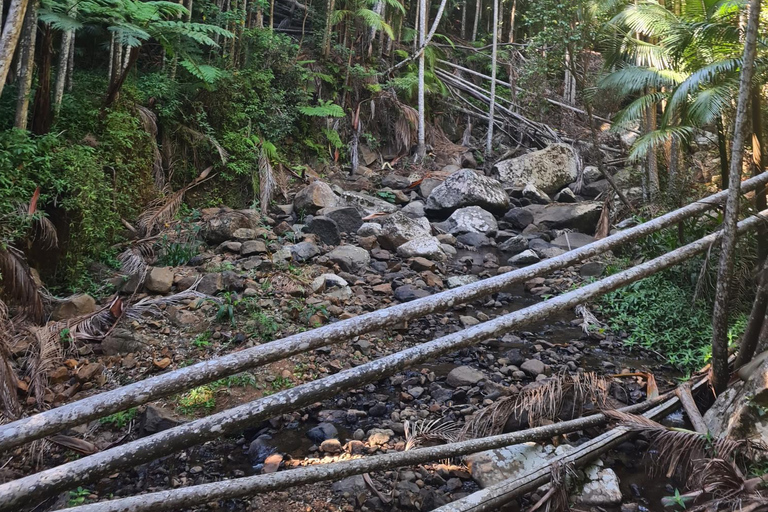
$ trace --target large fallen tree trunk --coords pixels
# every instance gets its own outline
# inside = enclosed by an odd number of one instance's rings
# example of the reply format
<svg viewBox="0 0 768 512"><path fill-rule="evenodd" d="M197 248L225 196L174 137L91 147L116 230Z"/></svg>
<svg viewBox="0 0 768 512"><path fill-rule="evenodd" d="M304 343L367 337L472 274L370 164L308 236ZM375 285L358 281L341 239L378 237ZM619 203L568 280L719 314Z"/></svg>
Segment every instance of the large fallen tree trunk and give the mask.
<svg viewBox="0 0 768 512"><path fill-rule="evenodd" d="M546 466L537 468L516 478L504 481L434 510L434 512L496 512L503 505L524 494L535 490L548 482L551 476L551 465L556 461L562 464L572 464L576 466L583 466L596 459L599 455L620 444L637 433L624 427L617 427L575 448L574 450L552 460ZM680 400L676 397L667 400L643 415L649 418L654 419L670 414L681 405ZM706 385L706 379L697 383L697 389Z"/></svg>
<svg viewBox="0 0 768 512"><path fill-rule="evenodd" d="M721 233L713 233L697 241L659 257L580 288L535 305L379 359L325 378L310 382L204 418L47 470L0 485L0 511L14 511L30 501L41 500L122 469L136 466L175 452L186 447L238 432L280 414L288 413L344 392L379 380L411 366L431 361L437 357L481 342L526 324L546 319L556 312L571 308L675 265L705 251L721 237ZM742 233L759 227L768 211L764 211L739 223L738 232Z"/></svg>
<svg viewBox="0 0 768 512"><path fill-rule="evenodd" d="M609 421L604 414L595 414L590 416L510 433L448 444L334 463L309 466L281 472L241 478L164 491L86 505L66 509L72 512L149 512L172 511L217 500L243 498L266 492L323 481L340 479L349 476L425 463L503 447L521 443L547 440L553 437L575 431L601 426ZM655 399L619 409L623 413L640 414L674 396L673 391Z"/></svg>
<svg viewBox="0 0 768 512"><path fill-rule="evenodd" d="M715 207L726 197L727 191L723 191L652 220L557 257L551 258L533 265L428 297L356 317L238 352L183 368L109 391L30 417L21 419L0 427L0 452L80 424L174 394L250 369L333 343L339 343L357 336L380 329L386 329L397 323L417 318L505 290L511 285L564 268L670 226ZM743 192L749 192L768 182L768 171L741 184Z"/></svg>

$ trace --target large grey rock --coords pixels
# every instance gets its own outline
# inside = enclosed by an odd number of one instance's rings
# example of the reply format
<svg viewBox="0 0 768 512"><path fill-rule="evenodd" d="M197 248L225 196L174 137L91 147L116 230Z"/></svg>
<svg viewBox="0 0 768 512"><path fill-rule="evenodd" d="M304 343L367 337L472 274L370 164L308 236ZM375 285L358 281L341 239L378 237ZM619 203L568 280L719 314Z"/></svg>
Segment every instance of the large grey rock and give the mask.
<svg viewBox="0 0 768 512"><path fill-rule="evenodd" d="M116 328L113 332L102 341L100 345L103 354L109 356L142 351L142 344L131 331L123 328Z"/></svg>
<svg viewBox="0 0 768 512"><path fill-rule="evenodd" d="M152 267L148 273L145 282L145 287L150 293L165 294L170 292L173 284L174 274L173 270L169 267Z"/></svg>
<svg viewBox="0 0 768 512"><path fill-rule="evenodd" d="M292 258L299 262L305 262L321 253L319 247L315 244L311 242L300 242L298 243L287 247L291 254Z"/></svg>
<svg viewBox="0 0 768 512"><path fill-rule="evenodd" d="M534 204L548 204L552 202L552 200L549 195L535 186L531 183L527 183L522 192L522 196L527 199Z"/></svg>
<svg viewBox="0 0 768 512"><path fill-rule="evenodd" d="M477 206L469 206L454 211L448 219L443 224L448 232L453 235L457 235L470 232L481 233L491 236L498 230L498 225L493 215L489 212Z"/></svg>
<svg viewBox="0 0 768 512"><path fill-rule="evenodd" d="M318 216L312 218L304 227L304 232L315 234L323 244L330 245L337 245L341 242L339 225L335 221L328 217L322 216Z"/></svg>
<svg viewBox="0 0 768 512"><path fill-rule="evenodd" d="M249 240L242 243L240 249L240 254L245 257L252 256L258 254L266 254L268 251L265 241L261 240Z"/></svg>
<svg viewBox="0 0 768 512"><path fill-rule="evenodd" d="M513 265L526 265L536 263L540 261L540 257L531 249L528 249L508 259L508 264Z"/></svg>
<svg viewBox="0 0 768 512"><path fill-rule="evenodd" d="M341 203L347 206L352 207L358 210L362 217L366 217L375 213L393 213L397 210L397 206L378 198L365 194L349 191L342 191L340 194Z"/></svg>
<svg viewBox="0 0 768 512"><path fill-rule="evenodd" d="M322 208L333 207L339 203L339 199L328 184L318 180L316 180L296 194L293 205L294 211L301 215L314 214Z"/></svg>
<svg viewBox="0 0 768 512"><path fill-rule="evenodd" d="M354 273L360 270L370 263L370 254L365 249L353 246L345 245L336 248L327 255L330 260L338 265L343 270L347 272Z"/></svg>
<svg viewBox="0 0 768 512"><path fill-rule="evenodd" d="M556 203L545 206L541 205L531 205L524 207L533 214L534 219L533 223L540 227L544 227L548 229L573 229L588 234L594 234L602 211L602 202L584 202L573 204L568 204Z"/></svg>
<svg viewBox="0 0 768 512"><path fill-rule="evenodd" d="M455 387L466 386L471 386L486 378L486 376L480 371L468 366L459 366L449 372L446 378L446 383L451 386Z"/></svg>
<svg viewBox="0 0 768 512"><path fill-rule="evenodd" d="M727 438L735 440L745 440L755 443L760 442L768 444L768 424L762 414L768 407L768 357L761 362L757 361L751 365L744 367L739 373L740 379L718 396L713 405L704 415L704 420L712 436L716 438ZM762 354L755 358L761 358Z"/></svg>
<svg viewBox="0 0 768 512"><path fill-rule="evenodd" d="M413 201L401 208L401 211L410 217L416 219L426 216L425 210L424 203L420 201Z"/></svg>
<svg viewBox="0 0 768 512"><path fill-rule="evenodd" d="M408 258L421 257L436 261L442 261L446 259L446 255L441 246L441 244L433 235L428 237L418 238L405 243L397 248L397 254L403 258Z"/></svg>
<svg viewBox="0 0 768 512"><path fill-rule="evenodd" d="M503 220L510 224L514 228L520 230L524 229L533 222L533 213L523 208L516 207L511 209L504 215Z"/></svg>
<svg viewBox="0 0 768 512"><path fill-rule="evenodd" d="M51 319L57 321L75 317L91 313L96 310L96 302L94 298L87 294L76 294L58 303L52 312Z"/></svg>
<svg viewBox="0 0 768 512"><path fill-rule="evenodd" d="M498 245L498 249L504 252L514 254L518 254L528 249L528 240L524 237L520 235L516 235L506 240Z"/></svg>
<svg viewBox="0 0 768 512"><path fill-rule="evenodd" d="M450 175L442 184L433 189L426 202L425 209L428 213L439 215L447 215L462 207L471 206L478 206L486 210L500 214L507 210L509 203L509 198L502 185L499 181L479 174L470 169L462 169Z"/></svg>
<svg viewBox="0 0 768 512"><path fill-rule="evenodd" d="M152 434L178 426L182 423L170 410L152 405L148 405L139 418L139 430L142 435L147 435Z"/></svg>
<svg viewBox="0 0 768 512"><path fill-rule="evenodd" d="M529 183L549 194L554 194L577 179L578 165L578 158L572 147L566 144L553 144L544 149L527 154L520 157L502 161L494 165L491 175L503 183L507 187L523 187Z"/></svg>
<svg viewBox="0 0 768 512"><path fill-rule="evenodd" d="M431 236L431 228L426 218L413 219L401 212L397 212L380 220L381 228L381 232L378 238L379 244L384 248L390 250L394 250L408 241Z"/></svg>
<svg viewBox="0 0 768 512"><path fill-rule="evenodd" d="M566 250L570 250L579 248L594 242L597 240L592 236L576 232L571 233L565 233L554 239L551 243L554 246Z"/></svg>
<svg viewBox="0 0 768 512"><path fill-rule="evenodd" d="M529 442L468 455L465 459L472 477L483 489L509 479L515 478L546 465L549 460L542 446L536 443Z"/></svg>
<svg viewBox="0 0 768 512"><path fill-rule="evenodd" d="M394 292L394 296L398 301L403 302L407 302L421 298L429 296L430 294L427 290L420 288L410 284L406 284L398 287Z"/></svg>
<svg viewBox="0 0 768 512"><path fill-rule="evenodd" d="M620 488L620 482L615 472L609 468L603 468L596 464L586 467L585 474L587 481L584 485L581 492L577 497L576 501L584 505L598 507L606 507L619 504L622 500L622 494Z"/></svg>
<svg viewBox="0 0 768 512"><path fill-rule="evenodd" d="M332 220L337 224L339 232L344 233L356 233L363 224L362 218L358 210L353 207L334 207L330 208L324 208L317 213Z"/></svg>
<svg viewBox="0 0 768 512"><path fill-rule="evenodd" d="M223 210L209 218L203 227L202 232L203 237L208 244L213 245L217 245L228 240L234 239L234 233L240 229L253 229L251 217L241 212L228 210Z"/></svg>

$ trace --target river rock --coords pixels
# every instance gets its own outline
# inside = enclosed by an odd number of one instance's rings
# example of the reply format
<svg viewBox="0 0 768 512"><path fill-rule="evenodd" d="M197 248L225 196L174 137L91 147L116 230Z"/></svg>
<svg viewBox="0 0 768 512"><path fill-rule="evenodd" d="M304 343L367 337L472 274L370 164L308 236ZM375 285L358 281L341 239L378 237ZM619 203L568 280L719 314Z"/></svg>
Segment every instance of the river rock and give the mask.
<svg viewBox="0 0 768 512"><path fill-rule="evenodd" d="M96 302L94 298L87 294L76 294L65 299L57 304L51 315L51 320L57 321L75 317L91 313L96 310ZM171 276L171 284L173 279Z"/></svg>
<svg viewBox="0 0 768 512"><path fill-rule="evenodd" d="M584 485L581 492L576 501L584 505L599 507L606 507L619 504L622 500L622 494L620 488L620 482L615 472L609 468L603 468L596 464L587 467L585 470L585 475L588 481Z"/></svg>
<svg viewBox="0 0 768 512"><path fill-rule="evenodd" d="M103 354L109 356L139 352L142 348L142 343L136 337L132 331L122 328L116 328L100 344L101 350Z"/></svg>
<svg viewBox="0 0 768 512"><path fill-rule="evenodd" d="M540 261L540 257L531 249L528 249L516 255L515 255L508 259L508 265L526 265L536 263Z"/></svg>
<svg viewBox="0 0 768 512"><path fill-rule="evenodd" d="M343 270L354 274L369 264L371 259L368 251L358 247L348 245L344 245L336 248L327 255L330 260L338 265Z"/></svg>
<svg viewBox="0 0 768 512"><path fill-rule="evenodd" d="M579 202L574 192L569 188L565 188L556 195L553 198L555 202L566 203L574 203Z"/></svg>
<svg viewBox="0 0 768 512"><path fill-rule="evenodd" d="M546 369L546 365L542 361L535 359L527 359L520 367L521 370L534 377L545 373Z"/></svg>
<svg viewBox="0 0 768 512"><path fill-rule="evenodd" d="M471 386L487 377L480 371L468 366L459 366L449 372L446 378L446 383L452 387Z"/></svg>
<svg viewBox="0 0 768 512"><path fill-rule="evenodd" d="M248 454L251 464L255 465L264 463L269 456L276 452L276 448L271 445L272 437L266 434L263 434L256 438L249 446Z"/></svg>
<svg viewBox="0 0 768 512"><path fill-rule="evenodd" d="M376 213L393 213L397 210L397 206L378 198L365 194L349 191L342 191L340 194L341 203L347 206L352 207L358 210L363 218Z"/></svg>
<svg viewBox="0 0 768 512"><path fill-rule="evenodd" d="M407 302L421 298L429 296L431 294L428 291L410 284L406 284L398 287L394 293L394 298L401 302Z"/></svg>
<svg viewBox="0 0 768 512"><path fill-rule="evenodd" d="M423 201L412 201L401 209L402 212L408 216L414 219L425 217L425 207Z"/></svg>
<svg viewBox="0 0 768 512"><path fill-rule="evenodd" d="M516 207L511 209L504 215L503 220L508 223L514 228L519 230L523 230L529 225L533 223L534 218L533 213L523 208Z"/></svg>
<svg viewBox="0 0 768 512"><path fill-rule="evenodd" d="M266 244L263 240L249 240L242 243L240 249L240 254L245 257L252 256L258 254L266 254L268 251Z"/></svg>
<svg viewBox="0 0 768 512"><path fill-rule="evenodd" d="M470 274L464 274L466 275L449 276L447 280L447 284L448 288L455 288L476 282L478 281L478 277L474 275Z"/></svg>
<svg viewBox="0 0 768 512"><path fill-rule="evenodd" d="M518 254L528 249L528 241L524 236L516 235L508 239L498 245L498 249L504 252L514 254Z"/></svg>
<svg viewBox="0 0 768 512"><path fill-rule="evenodd" d="M542 150L529 153L520 157L502 161L495 164L490 175L503 183L505 187L523 187L529 183L548 194L554 194L576 180L578 171L578 157L571 146L564 144L553 144Z"/></svg>
<svg viewBox="0 0 768 512"><path fill-rule="evenodd" d="M548 458L542 446L536 443L528 442L493 450L484 451L469 455L465 459L472 477L483 489L506 480L519 477L526 473L548 464Z"/></svg>
<svg viewBox="0 0 768 512"><path fill-rule="evenodd" d="M335 206L339 203L339 199L329 185L317 179L296 194L293 204L294 210L300 215L315 214L321 209Z"/></svg>
<svg viewBox="0 0 768 512"><path fill-rule="evenodd" d="M221 210L208 219L202 229L202 235L206 242L211 245L217 245L225 241L230 240L235 238L234 233L240 229L252 229L253 225L250 217L242 212L229 210Z"/></svg>
<svg viewBox="0 0 768 512"><path fill-rule="evenodd" d="M304 228L304 231L308 233L315 234L323 244L330 245L338 245L341 241L339 227L335 221L328 217L322 216L316 216L309 221Z"/></svg>
<svg viewBox="0 0 768 512"><path fill-rule="evenodd" d="M442 248L441 243L433 236L418 238L407 242L397 248L397 254L403 258L412 258L421 257L436 261L442 261L446 259L446 255Z"/></svg>
<svg viewBox="0 0 768 512"><path fill-rule="evenodd" d="M431 237L431 227L426 218L413 219L401 212L397 212L380 220L381 228L381 232L378 238L379 244L384 248L390 250L394 250L409 241L421 238Z"/></svg>
<svg viewBox="0 0 768 512"><path fill-rule="evenodd" d="M470 169L462 169L450 175L442 184L433 189L426 202L425 209L428 213L436 215L447 215L459 208L470 206L478 206L488 211L500 214L507 210L509 203L509 198L502 185L499 181L479 174Z"/></svg>
<svg viewBox="0 0 768 512"><path fill-rule="evenodd" d="M477 206L470 206L455 210L451 215L442 225L450 234L455 235L470 232L482 233L491 236L498 230L498 225L493 215L489 212Z"/></svg>
<svg viewBox="0 0 768 512"><path fill-rule="evenodd" d="M337 493L342 494L347 494L350 496L356 496L367 491L367 485L362 475L354 475L337 481L332 484L332 490Z"/></svg>
<svg viewBox="0 0 768 512"><path fill-rule="evenodd" d="M352 207L334 207L330 208L323 208L317 213L336 222L339 232L344 233L356 233L363 224L362 218L358 210Z"/></svg>
<svg viewBox="0 0 768 512"><path fill-rule="evenodd" d="M596 241L596 239L592 236L576 232L565 233L552 240L551 244L556 247L566 250L571 250L580 248Z"/></svg>
<svg viewBox="0 0 768 512"><path fill-rule="evenodd" d="M384 176L381 181L381 186L393 189L404 189L409 187L411 181L408 177L395 174L391 173Z"/></svg>
<svg viewBox="0 0 768 512"><path fill-rule="evenodd" d="M147 405L139 419L139 430L142 435L149 435L175 427L182 423L170 410L152 405Z"/></svg>
<svg viewBox="0 0 768 512"><path fill-rule="evenodd" d="M602 203L585 201L577 204L567 204L557 203L544 206L542 205L531 205L524 207L533 214L535 224L540 227L544 227L548 229L573 229L588 234L594 234L602 211Z"/></svg>
<svg viewBox="0 0 768 512"><path fill-rule="evenodd" d="M364 238L372 236L376 237L380 236L382 232L382 228L380 224L371 222L363 223L357 231L357 235Z"/></svg>
<svg viewBox="0 0 768 512"><path fill-rule="evenodd" d="M552 202L552 199L546 193L539 189L531 183L527 183L522 192L523 198L528 199L531 203L536 204L548 204Z"/></svg>
<svg viewBox="0 0 768 512"><path fill-rule="evenodd" d="M151 293L162 294L166 294L170 292L173 285L174 273L170 267L152 267L147 274L145 281L145 288Z"/></svg>
<svg viewBox="0 0 768 512"><path fill-rule="evenodd" d="M336 438L338 435L338 431L332 423L323 422L314 427L306 432L306 436L315 444L319 444L326 440Z"/></svg>

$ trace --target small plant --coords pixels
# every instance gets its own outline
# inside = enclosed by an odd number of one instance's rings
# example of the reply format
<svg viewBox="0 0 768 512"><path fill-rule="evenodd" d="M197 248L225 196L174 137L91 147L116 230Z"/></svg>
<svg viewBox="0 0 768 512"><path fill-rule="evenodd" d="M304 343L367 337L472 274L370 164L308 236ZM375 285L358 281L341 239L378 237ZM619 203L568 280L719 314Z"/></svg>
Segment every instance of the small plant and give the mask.
<svg viewBox="0 0 768 512"><path fill-rule="evenodd" d="M223 301L219 305L216 315L216 320L220 322L228 321L232 327L236 327L235 316L235 307L240 303L240 299L237 298L237 295L230 292L226 292L223 297Z"/></svg>
<svg viewBox="0 0 768 512"><path fill-rule="evenodd" d="M177 226L175 236L172 238L165 234L162 237L159 243L160 247L158 263L165 266L178 266L186 264L190 260L199 253L201 244L196 239L198 227L193 233L182 232L181 226Z"/></svg>
<svg viewBox="0 0 768 512"><path fill-rule="evenodd" d="M686 498L682 495L680 494L679 489L675 489L675 493L674 496L672 496L668 497L669 501L673 503L675 505L677 505L684 509L686 508Z"/></svg>
<svg viewBox="0 0 768 512"><path fill-rule="evenodd" d="M380 191L376 192L376 195L382 199L386 201L391 203L395 203L396 196L393 192L384 190L386 191Z"/></svg>
<svg viewBox="0 0 768 512"><path fill-rule="evenodd" d="M75 491L69 491L68 507L73 507L81 505L86 503L88 497L91 493L91 491L82 487L78 487Z"/></svg>
<svg viewBox="0 0 768 512"><path fill-rule="evenodd" d="M207 347L211 345L211 331L205 331L205 332L198 334L192 342L193 345L198 348L203 348Z"/></svg>
<svg viewBox="0 0 768 512"><path fill-rule="evenodd" d="M293 382L289 379L281 376L276 378L271 382L271 386L274 391L279 391L284 389L293 388Z"/></svg>
<svg viewBox="0 0 768 512"><path fill-rule="evenodd" d="M215 386L212 384L197 387L191 390L181 396L178 401L180 411L184 414L191 414L198 410L203 409L209 410L215 408Z"/></svg>
<svg viewBox="0 0 768 512"><path fill-rule="evenodd" d="M227 388L236 387L256 387L257 383L256 379L253 374L248 372L244 372L228 377L223 380Z"/></svg>
<svg viewBox="0 0 768 512"><path fill-rule="evenodd" d="M234 271L235 267L233 263L229 261L223 261L221 263L209 266L208 269L209 272L217 272L222 273L220 272Z"/></svg>
<svg viewBox="0 0 768 512"><path fill-rule="evenodd" d="M279 330L279 325L276 320L272 316L257 308L250 311L250 318L246 324L246 332L259 337L265 341L272 341Z"/></svg>
<svg viewBox="0 0 768 512"><path fill-rule="evenodd" d="M125 411L120 411L118 412L100 419L100 423L104 425L108 425L119 429L123 428L136 418L137 414L137 408L132 408Z"/></svg>

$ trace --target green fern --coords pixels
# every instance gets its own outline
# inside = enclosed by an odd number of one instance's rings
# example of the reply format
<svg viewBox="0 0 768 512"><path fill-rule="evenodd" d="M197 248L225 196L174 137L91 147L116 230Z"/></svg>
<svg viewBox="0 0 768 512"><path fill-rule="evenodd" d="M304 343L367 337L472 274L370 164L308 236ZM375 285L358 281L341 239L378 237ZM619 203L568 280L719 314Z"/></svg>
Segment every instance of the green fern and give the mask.
<svg viewBox="0 0 768 512"><path fill-rule="evenodd" d="M224 76L224 71L213 66L202 64L198 64L188 59L184 59L178 63L192 75L206 84L213 84Z"/></svg>
<svg viewBox="0 0 768 512"><path fill-rule="evenodd" d="M334 117L338 118L345 117L345 113L342 107L330 101L319 100L319 106L301 106L298 108L301 113L307 116L314 117Z"/></svg>

